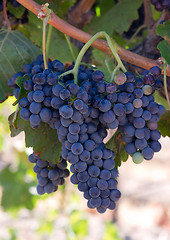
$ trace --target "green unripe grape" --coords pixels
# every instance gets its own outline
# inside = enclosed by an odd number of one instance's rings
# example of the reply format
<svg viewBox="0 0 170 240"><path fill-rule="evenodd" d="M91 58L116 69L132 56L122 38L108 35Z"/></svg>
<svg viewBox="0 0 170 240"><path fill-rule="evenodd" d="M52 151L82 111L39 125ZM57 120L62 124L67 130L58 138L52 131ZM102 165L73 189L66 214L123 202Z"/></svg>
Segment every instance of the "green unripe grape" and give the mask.
<svg viewBox="0 0 170 240"><path fill-rule="evenodd" d="M114 79L114 81L117 85L121 85L125 83L127 79L126 75L123 73L119 73L121 74L116 75Z"/></svg>
<svg viewBox="0 0 170 240"><path fill-rule="evenodd" d="M153 90L151 86L150 85L146 85L144 86L143 86L142 90L145 95L149 95L152 94Z"/></svg>
<svg viewBox="0 0 170 240"><path fill-rule="evenodd" d="M139 164L144 160L143 155L139 152L137 152L132 155L132 159L134 163Z"/></svg>

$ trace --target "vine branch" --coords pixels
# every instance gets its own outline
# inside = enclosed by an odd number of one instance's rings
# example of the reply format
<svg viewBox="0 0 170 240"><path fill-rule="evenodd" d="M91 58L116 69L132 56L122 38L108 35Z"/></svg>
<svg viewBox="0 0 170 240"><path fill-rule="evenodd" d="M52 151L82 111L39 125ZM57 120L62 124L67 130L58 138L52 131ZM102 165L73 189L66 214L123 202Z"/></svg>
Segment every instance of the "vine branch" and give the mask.
<svg viewBox="0 0 170 240"><path fill-rule="evenodd" d="M154 24L154 20L152 16L151 4L150 0L143 0L144 9L145 15L145 23L149 30L153 28L152 27Z"/></svg>
<svg viewBox="0 0 170 240"><path fill-rule="evenodd" d="M3 0L3 12L4 18L6 22L8 29L11 30L11 25L8 18L6 6L6 0Z"/></svg>
<svg viewBox="0 0 170 240"><path fill-rule="evenodd" d="M51 13L51 19L47 22L63 33L67 34L67 35L80 41L86 43L92 36L91 34L84 32L83 31L79 29L74 27L61 19L52 12ZM149 69L154 66L158 65L155 60L150 59L139 55L123 48L118 45L117 46L117 52L121 59L125 61L145 69ZM32 0L16 0L25 7L36 15L38 15L38 14L41 9L41 5L38 4ZM107 55L111 55L111 52L108 45L106 41L98 39L91 45L94 47L102 51ZM167 76L170 76L170 65L168 65L166 70Z"/></svg>

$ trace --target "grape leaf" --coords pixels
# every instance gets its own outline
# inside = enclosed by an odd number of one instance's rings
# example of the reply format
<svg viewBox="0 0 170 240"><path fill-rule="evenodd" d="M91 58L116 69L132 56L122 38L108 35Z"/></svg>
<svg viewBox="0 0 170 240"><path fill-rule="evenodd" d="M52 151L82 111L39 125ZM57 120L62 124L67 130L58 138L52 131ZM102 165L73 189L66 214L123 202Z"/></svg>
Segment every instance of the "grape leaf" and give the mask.
<svg viewBox="0 0 170 240"><path fill-rule="evenodd" d="M30 78L26 73L23 77L19 77L16 79L16 83L20 88L19 96L15 102L13 103L13 107L14 106L18 103L20 99L26 97L28 93L29 92L25 90L23 86L24 81L31 79Z"/></svg>
<svg viewBox="0 0 170 240"><path fill-rule="evenodd" d="M166 38L170 40L170 20L168 21L167 21L162 24L160 24L157 26L156 33L162 37L162 38L166 39Z"/></svg>
<svg viewBox="0 0 170 240"><path fill-rule="evenodd" d="M138 19L138 8L141 6L142 2L141 0L121 0L103 15L100 16L102 17L95 17L87 29L95 33L99 31L105 31L110 35L115 31L119 33L123 33L124 31L128 31L129 28L134 19Z"/></svg>
<svg viewBox="0 0 170 240"><path fill-rule="evenodd" d="M162 133L160 134L164 137L166 136L170 137L170 110L166 110L164 114L160 117L160 119L158 123L158 130Z"/></svg>
<svg viewBox="0 0 170 240"><path fill-rule="evenodd" d="M70 51L66 40L64 37L64 35L54 28L52 28L52 32L50 44L49 46L48 57L52 59L53 60L57 58L59 60L63 62L72 62L73 60L72 56ZM37 18L37 16L32 13L29 13L29 23L24 27L25 29L25 33L22 28L22 30L24 34L28 32L29 33L29 37L31 41L41 48L42 44L42 22L41 20ZM71 45L76 56L78 53L78 51L76 47L72 44ZM48 37L48 33L49 25L47 31L47 35Z"/></svg>
<svg viewBox="0 0 170 240"><path fill-rule="evenodd" d="M61 143L58 141L57 132L55 129L51 129L48 124L43 123L42 122L40 127L36 129L31 128L29 121L25 121L19 117L19 111L16 113L14 113L9 116L9 124L11 133L11 137L13 137L17 136L20 132L24 131L25 133L25 143L26 147L33 147L35 153L39 154L42 159L47 161L50 162L56 163L58 162L61 155Z"/></svg>
<svg viewBox="0 0 170 240"><path fill-rule="evenodd" d="M117 130L116 132L108 142L107 141L106 147L110 149L115 152L116 156L114 160L116 165L116 169L117 168L121 166L121 162L123 161L123 162L127 161L128 157L128 155L125 151L125 144L123 143L121 135L119 131Z"/></svg>
<svg viewBox="0 0 170 240"><path fill-rule="evenodd" d="M0 30L0 77L1 75L0 82L0 102L4 101L7 97L9 95L13 92L12 91L8 86L8 79L17 72L21 71L22 67L25 63L33 61L33 60L36 56L40 54L40 50L18 31L2 30Z"/></svg>
<svg viewBox="0 0 170 240"><path fill-rule="evenodd" d="M21 4L20 6L16 8L17 7L13 7L11 3L8 3L7 7L10 13L12 13L15 17L19 19L20 18L21 18L24 13L26 9L27 8L24 8Z"/></svg>
<svg viewBox="0 0 170 240"><path fill-rule="evenodd" d="M7 167L0 172L0 184L3 188L3 190L1 202L2 207L7 210L16 209L18 209L22 207L25 207L29 209L33 209L35 202L36 196L32 195L29 190L29 188L33 186L33 182L24 182L24 178L26 173L26 169L21 163L18 168L18 171L15 172L11 171L9 167Z"/></svg>
<svg viewBox="0 0 170 240"><path fill-rule="evenodd" d="M162 57L165 59L168 64L170 64L170 44L165 40L164 40L160 42L157 47L158 48L160 52Z"/></svg>

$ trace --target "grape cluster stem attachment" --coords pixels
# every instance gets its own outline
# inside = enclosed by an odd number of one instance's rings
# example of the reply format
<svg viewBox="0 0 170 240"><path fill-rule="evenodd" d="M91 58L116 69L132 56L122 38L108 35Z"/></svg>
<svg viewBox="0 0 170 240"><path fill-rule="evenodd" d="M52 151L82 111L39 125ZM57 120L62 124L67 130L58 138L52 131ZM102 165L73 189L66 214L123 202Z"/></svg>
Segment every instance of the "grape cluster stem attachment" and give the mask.
<svg viewBox="0 0 170 240"><path fill-rule="evenodd" d="M115 43L106 32L101 31L101 32L96 33L82 48L78 55L78 56L76 60L75 65L73 69L64 73L59 76L62 77L68 74L71 74L71 72L74 76L74 83L77 84L78 82L78 70L82 59L85 53L95 40L99 38L104 38L106 39L109 46L116 60L118 65L115 67L116 71L114 70L111 77L111 81L113 81L113 79L117 70L120 69L124 72L126 72L127 71L122 62L119 56L116 51L116 45Z"/></svg>

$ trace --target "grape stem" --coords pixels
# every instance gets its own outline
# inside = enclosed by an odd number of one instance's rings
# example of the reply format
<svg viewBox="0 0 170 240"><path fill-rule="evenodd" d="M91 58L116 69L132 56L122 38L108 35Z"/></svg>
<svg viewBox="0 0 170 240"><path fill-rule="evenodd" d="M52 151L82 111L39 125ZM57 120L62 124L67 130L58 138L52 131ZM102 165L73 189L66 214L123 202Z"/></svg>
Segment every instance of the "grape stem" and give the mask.
<svg viewBox="0 0 170 240"><path fill-rule="evenodd" d="M73 69L60 75L60 77L64 76L70 73L74 74L74 83L77 84L78 82L78 72L81 61L84 55L88 49L96 39L101 38L106 38L108 44L118 64L116 70L117 68L117 70L121 68L123 72L125 72L127 71L122 62L119 56L116 51L117 44L112 40L108 34L102 31L97 33L83 46L79 53L77 58Z"/></svg>
<svg viewBox="0 0 170 240"><path fill-rule="evenodd" d="M112 75L112 71L111 70L107 59L105 59L105 64L109 74L110 74L110 77Z"/></svg>
<svg viewBox="0 0 170 240"><path fill-rule="evenodd" d="M49 25L47 37L46 48L46 50L47 60L48 58L50 45L52 33L53 26L51 25Z"/></svg>
<svg viewBox="0 0 170 240"><path fill-rule="evenodd" d="M170 102L168 94L167 84L166 73L166 68L167 64L164 58L164 65L163 63L164 73L164 88L165 94L168 104L168 109L170 109Z"/></svg>
<svg viewBox="0 0 170 240"><path fill-rule="evenodd" d="M47 58L46 39L46 33L48 21L50 20L51 14L51 10L48 8L49 4L47 3L43 5L42 4L41 8L38 13L37 17L41 19L43 22L43 28L42 43L43 52L44 68L47 69L48 69Z"/></svg>
<svg viewBox="0 0 170 240"><path fill-rule="evenodd" d="M76 60L76 56L75 55L72 47L71 44L69 37L65 34L64 35L66 40L70 51L74 62Z"/></svg>
<svg viewBox="0 0 170 240"><path fill-rule="evenodd" d="M3 12L4 18L6 22L8 29L11 30L11 25L8 18L6 6L6 0L3 0Z"/></svg>

